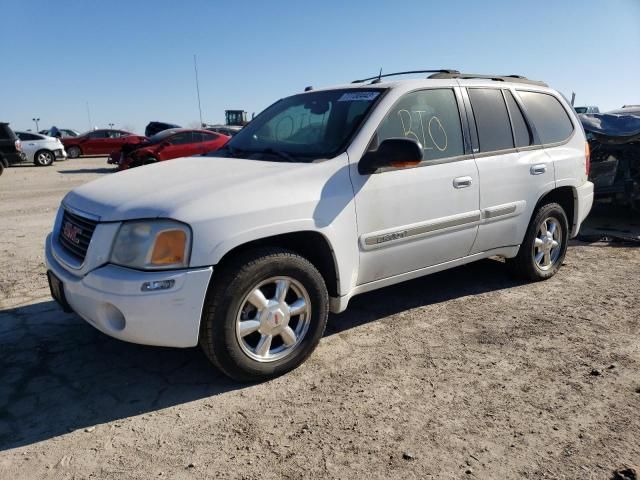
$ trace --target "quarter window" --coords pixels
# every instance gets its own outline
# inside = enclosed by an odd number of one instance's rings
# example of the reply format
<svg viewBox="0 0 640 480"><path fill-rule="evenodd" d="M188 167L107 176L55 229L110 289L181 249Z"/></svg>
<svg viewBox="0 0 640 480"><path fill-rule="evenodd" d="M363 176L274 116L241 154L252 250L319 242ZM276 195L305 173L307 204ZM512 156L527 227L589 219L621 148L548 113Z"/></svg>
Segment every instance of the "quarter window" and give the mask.
<svg viewBox="0 0 640 480"><path fill-rule="evenodd" d="M470 88L468 91L471 102L479 140L480 152L488 152L509 149L514 147L513 137L506 106L500 89Z"/></svg>
<svg viewBox="0 0 640 480"><path fill-rule="evenodd" d="M528 116L532 121L539 136L543 144L549 144L564 141L573 133L573 125L566 111L559 101L554 96L545 93L524 91L517 91L523 103Z"/></svg>
<svg viewBox="0 0 640 480"><path fill-rule="evenodd" d="M520 108L509 90L503 90L510 115L515 138L516 147L521 147L530 146L532 143L532 136Z"/></svg>
<svg viewBox="0 0 640 480"><path fill-rule="evenodd" d="M406 94L391 109L378 128L372 147L376 148L379 143L388 138L410 138L419 142L423 148L425 161L435 160L463 155L464 151L462 131L458 107L454 92L450 89L429 89Z"/></svg>

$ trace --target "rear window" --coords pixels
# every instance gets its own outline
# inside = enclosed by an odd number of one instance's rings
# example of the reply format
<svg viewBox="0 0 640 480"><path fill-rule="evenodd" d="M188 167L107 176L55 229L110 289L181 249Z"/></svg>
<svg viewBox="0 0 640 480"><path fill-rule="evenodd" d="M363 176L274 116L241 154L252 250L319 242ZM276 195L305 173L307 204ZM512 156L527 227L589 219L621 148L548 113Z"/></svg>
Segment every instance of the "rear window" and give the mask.
<svg viewBox="0 0 640 480"><path fill-rule="evenodd" d="M570 137L574 130L573 125L568 114L557 98L549 94L536 92L522 91L517 91L522 101L525 109L528 116L531 120L543 144L550 144L564 141Z"/></svg>
<svg viewBox="0 0 640 480"><path fill-rule="evenodd" d="M505 103L500 89L473 88L468 90L471 102L479 139L480 151L485 152L504 150L513 148L514 144L509 117Z"/></svg>

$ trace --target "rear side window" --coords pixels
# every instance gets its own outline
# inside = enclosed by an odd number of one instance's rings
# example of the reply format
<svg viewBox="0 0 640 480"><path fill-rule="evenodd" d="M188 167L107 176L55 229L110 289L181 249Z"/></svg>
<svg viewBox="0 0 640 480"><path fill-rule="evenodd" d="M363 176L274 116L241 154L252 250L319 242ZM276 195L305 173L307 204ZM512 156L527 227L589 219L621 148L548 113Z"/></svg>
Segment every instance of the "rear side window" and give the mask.
<svg viewBox="0 0 640 480"><path fill-rule="evenodd" d="M205 133L203 132L201 133L202 139L201 141L206 142L214 141L218 139L220 137L219 136L213 133Z"/></svg>
<svg viewBox="0 0 640 480"><path fill-rule="evenodd" d="M376 139L379 145L384 139L403 137L417 140L423 147L425 161L434 160L464 155L463 138L458 107L454 92L450 89L430 89L406 94L391 109L378 128Z"/></svg>
<svg viewBox="0 0 640 480"><path fill-rule="evenodd" d="M528 116L532 121L539 136L543 144L549 144L563 141L569 138L573 131L573 125L568 114L557 98L549 94L536 92L518 91L518 92Z"/></svg>
<svg viewBox="0 0 640 480"><path fill-rule="evenodd" d="M506 101L510 115L515 138L516 147L524 147L532 144L532 136L527 124L519 107L512 94L509 90L504 90Z"/></svg>
<svg viewBox="0 0 640 480"><path fill-rule="evenodd" d="M16 134L21 141L28 141L41 140L42 138L32 134L28 133L22 133L22 132Z"/></svg>
<svg viewBox="0 0 640 480"><path fill-rule="evenodd" d="M471 102L479 140L480 152L489 152L514 148L513 138L506 106L500 89L469 88L468 91Z"/></svg>

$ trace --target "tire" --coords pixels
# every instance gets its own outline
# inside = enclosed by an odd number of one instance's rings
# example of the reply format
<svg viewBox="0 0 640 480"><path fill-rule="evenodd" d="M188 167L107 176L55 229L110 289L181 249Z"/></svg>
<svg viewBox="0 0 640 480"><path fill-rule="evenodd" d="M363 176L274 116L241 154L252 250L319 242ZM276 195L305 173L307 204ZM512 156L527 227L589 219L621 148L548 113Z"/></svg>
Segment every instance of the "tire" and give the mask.
<svg viewBox="0 0 640 480"><path fill-rule="evenodd" d="M67 149L67 154L69 158L79 158L82 154L80 147L76 146L72 146Z"/></svg>
<svg viewBox="0 0 640 480"><path fill-rule="evenodd" d="M36 152L34 156L34 163L39 166L48 166L52 165L55 159L55 155L51 151L47 150L41 150Z"/></svg>
<svg viewBox="0 0 640 480"><path fill-rule="evenodd" d="M516 276L527 280L538 281L547 279L555 275L560 268L566 253L569 236L569 227L567 217L563 208L558 203L549 203L537 207L516 257L507 260L507 264L511 272Z"/></svg>
<svg viewBox="0 0 640 480"><path fill-rule="evenodd" d="M4 170L4 165L2 161L0 161L0 176L1 176Z"/></svg>
<svg viewBox="0 0 640 480"><path fill-rule="evenodd" d="M199 344L210 361L228 376L238 381L254 382L276 377L292 370L304 362L317 346L325 330L328 314L328 293L323 277L309 261L293 252L277 248L260 248L240 254L216 272L205 301L201 324ZM288 280L289 285L285 292L284 300L278 303L278 286L284 286Z"/></svg>
<svg viewBox="0 0 640 480"><path fill-rule="evenodd" d="M151 155L146 157L142 160L141 165L147 165L152 164L157 162L157 160L153 155L152 157Z"/></svg>

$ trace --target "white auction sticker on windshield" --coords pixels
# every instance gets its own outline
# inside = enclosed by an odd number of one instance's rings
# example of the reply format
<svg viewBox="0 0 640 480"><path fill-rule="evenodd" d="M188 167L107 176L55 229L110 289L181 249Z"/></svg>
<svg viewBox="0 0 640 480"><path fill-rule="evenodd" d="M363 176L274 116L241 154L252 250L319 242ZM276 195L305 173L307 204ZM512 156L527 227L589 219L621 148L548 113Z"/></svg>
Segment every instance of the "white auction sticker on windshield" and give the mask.
<svg viewBox="0 0 640 480"><path fill-rule="evenodd" d="M372 101L378 96L380 92L372 91L363 91L365 92L359 91L361 92L352 92L344 93L338 100L339 102L348 101Z"/></svg>

